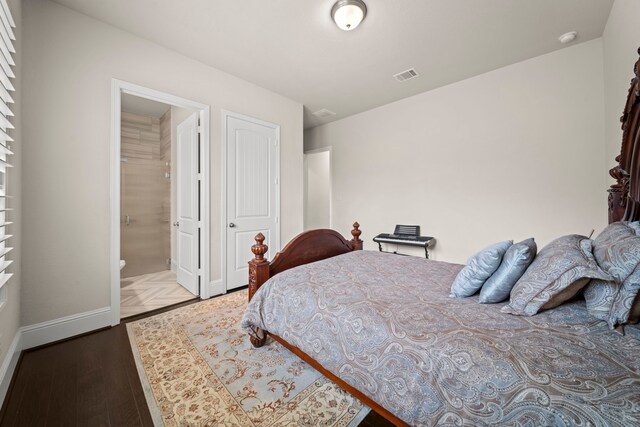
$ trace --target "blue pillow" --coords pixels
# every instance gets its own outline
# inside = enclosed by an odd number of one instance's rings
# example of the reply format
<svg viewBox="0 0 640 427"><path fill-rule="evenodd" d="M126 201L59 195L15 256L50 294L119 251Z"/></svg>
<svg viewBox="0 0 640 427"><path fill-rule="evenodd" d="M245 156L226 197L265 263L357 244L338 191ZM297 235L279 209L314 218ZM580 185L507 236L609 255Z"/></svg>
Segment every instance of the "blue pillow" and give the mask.
<svg viewBox="0 0 640 427"><path fill-rule="evenodd" d="M593 254L600 268L612 276L612 280L594 280L586 287L584 295L588 312L594 317L608 322L612 329L619 324L627 323L633 303L640 290L640 242L638 223L616 222L606 227L594 241L593 246Z"/></svg>
<svg viewBox="0 0 640 427"><path fill-rule="evenodd" d="M497 270L507 249L513 244L513 240L509 240L496 243L486 248L469 258L467 265L462 269L453 282L451 289L450 297L457 298L470 296L476 293L490 276Z"/></svg>
<svg viewBox="0 0 640 427"><path fill-rule="evenodd" d="M481 289L479 300L480 303L498 303L506 300L509 296L512 288L524 273L534 259L537 252L537 246L533 238L530 238L511 246L506 252L499 267L484 284Z"/></svg>

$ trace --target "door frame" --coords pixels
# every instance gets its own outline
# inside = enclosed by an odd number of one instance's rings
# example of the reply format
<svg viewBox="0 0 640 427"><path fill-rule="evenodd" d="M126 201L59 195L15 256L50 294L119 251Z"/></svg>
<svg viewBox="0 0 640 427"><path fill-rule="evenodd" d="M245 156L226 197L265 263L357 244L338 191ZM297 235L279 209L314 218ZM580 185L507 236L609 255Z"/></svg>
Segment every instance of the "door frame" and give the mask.
<svg viewBox="0 0 640 427"><path fill-rule="evenodd" d="M307 181L307 169L308 155L311 155L323 152L328 152L329 156L329 224L329 228L333 230L333 202L332 204L333 192L332 167L333 167L332 150L332 146L323 147L309 150L303 152L303 171L304 175L303 180L303 190L305 199L306 201ZM304 224L304 220L306 216L306 212L303 212L303 227L307 230L306 224ZM307 207L306 203L303 202L305 210Z"/></svg>
<svg viewBox="0 0 640 427"><path fill-rule="evenodd" d="M228 222L227 213L227 197L228 193L227 178L227 165L228 161L227 144L227 120L231 117L251 122L274 129L276 133L276 169L275 174L277 182L276 191L276 222L275 239L272 240L272 244L269 248L269 254L265 258L273 257L280 249L281 245L280 236L281 224L280 205L281 182L280 171L280 125L265 121L249 116L237 113L227 110L222 110L222 131L221 135L222 161L221 174L222 192L221 215L221 228L222 262L221 266L222 280L225 292L227 291L227 226Z"/></svg>
<svg viewBox="0 0 640 427"><path fill-rule="evenodd" d="M204 104L114 78L111 82L111 133L110 156L110 271L111 326L120 324L120 214L121 132L121 94L128 94L178 107L197 110L200 121L200 224L200 267L199 271L200 281L200 299L210 298L210 155L210 107Z"/></svg>

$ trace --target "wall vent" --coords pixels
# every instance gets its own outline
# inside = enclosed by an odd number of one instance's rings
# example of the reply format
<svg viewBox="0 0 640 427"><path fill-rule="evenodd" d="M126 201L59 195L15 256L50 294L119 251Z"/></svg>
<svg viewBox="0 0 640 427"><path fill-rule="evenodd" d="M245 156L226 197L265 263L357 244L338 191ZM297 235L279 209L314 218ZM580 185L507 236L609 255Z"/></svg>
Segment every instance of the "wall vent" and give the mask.
<svg viewBox="0 0 640 427"><path fill-rule="evenodd" d="M393 76L397 81L402 82L416 77L419 75L414 68L410 68L410 69L404 71L396 74Z"/></svg>
<svg viewBox="0 0 640 427"><path fill-rule="evenodd" d="M321 109L311 114L319 118L325 118L330 117L336 115L336 113L327 109Z"/></svg>

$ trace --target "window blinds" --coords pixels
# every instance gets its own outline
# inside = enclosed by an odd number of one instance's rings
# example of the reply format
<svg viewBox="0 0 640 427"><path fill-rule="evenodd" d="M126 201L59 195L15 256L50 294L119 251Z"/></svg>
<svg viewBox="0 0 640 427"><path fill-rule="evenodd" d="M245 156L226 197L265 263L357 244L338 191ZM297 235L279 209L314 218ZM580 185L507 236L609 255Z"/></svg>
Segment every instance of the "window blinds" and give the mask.
<svg viewBox="0 0 640 427"><path fill-rule="evenodd" d="M11 66L16 66L12 56L15 52L14 42L15 38L14 29L15 23L12 17L6 0L0 0L0 289L6 284L12 275L6 271L12 262L7 255L14 249L8 244L12 235L8 233L8 228L12 223L8 221L7 212L11 211L10 204L11 197L8 193L7 178L7 171L11 166L9 156L13 155L9 144L14 140L9 136L9 130L14 128L10 118L14 116L10 105L14 103L11 92L16 91L10 79L16 78Z"/></svg>

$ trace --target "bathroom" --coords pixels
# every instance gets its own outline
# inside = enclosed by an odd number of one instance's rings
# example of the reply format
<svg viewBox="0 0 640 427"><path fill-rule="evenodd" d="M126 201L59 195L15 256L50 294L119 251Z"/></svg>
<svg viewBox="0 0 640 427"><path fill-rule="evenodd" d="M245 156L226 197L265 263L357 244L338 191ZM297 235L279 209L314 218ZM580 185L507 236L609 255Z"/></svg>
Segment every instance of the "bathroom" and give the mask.
<svg viewBox="0 0 640 427"><path fill-rule="evenodd" d="M121 319L197 298L198 297L177 282L175 259L175 197L176 191L175 168L175 142L177 125L193 111L123 93L121 101L122 108L121 115L120 220L121 285Z"/></svg>

